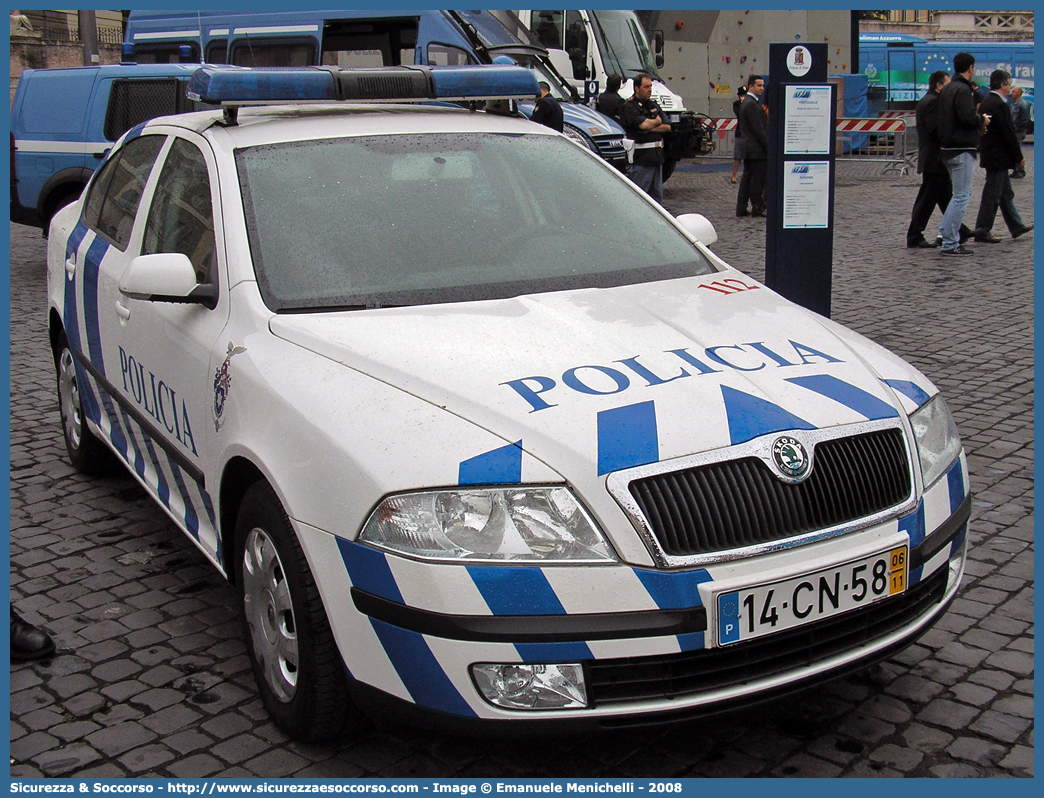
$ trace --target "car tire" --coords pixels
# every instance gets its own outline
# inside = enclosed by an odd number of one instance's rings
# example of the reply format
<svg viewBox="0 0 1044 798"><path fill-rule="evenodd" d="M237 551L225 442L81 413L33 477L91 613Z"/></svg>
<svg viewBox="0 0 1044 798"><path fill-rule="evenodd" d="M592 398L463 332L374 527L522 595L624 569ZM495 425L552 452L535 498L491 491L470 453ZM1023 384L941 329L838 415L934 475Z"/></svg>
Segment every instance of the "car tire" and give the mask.
<svg viewBox="0 0 1044 798"><path fill-rule="evenodd" d="M74 357L64 330L59 336L55 352L57 391L63 435L70 463L80 472L96 476L113 474L119 467L119 462L108 446L89 429L84 412L79 378Z"/></svg>
<svg viewBox="0 0 1044 798"><path fill-rule="evenodd" d="M248 653L263 701L275 724L295 739L312 741L331 738L360 724L360 714L350 703L347 675L316 585L290 520L270 484L259 480L246 491L238 512L235 529L236 551L235 574Z"/></svg>

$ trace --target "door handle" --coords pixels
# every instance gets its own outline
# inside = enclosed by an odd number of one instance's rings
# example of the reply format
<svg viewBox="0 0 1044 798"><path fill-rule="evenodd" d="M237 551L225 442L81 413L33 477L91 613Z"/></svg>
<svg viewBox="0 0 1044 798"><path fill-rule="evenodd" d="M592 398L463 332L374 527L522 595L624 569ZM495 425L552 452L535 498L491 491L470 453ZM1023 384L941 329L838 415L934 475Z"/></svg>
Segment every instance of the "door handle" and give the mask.
<svg viewBox="0 0 1044 798"><path fill-rule="evenodd" d="M115 307L117 315L124 321L128 320L131 314L130 309L125 306L121 301L115 301Z"/></svg>

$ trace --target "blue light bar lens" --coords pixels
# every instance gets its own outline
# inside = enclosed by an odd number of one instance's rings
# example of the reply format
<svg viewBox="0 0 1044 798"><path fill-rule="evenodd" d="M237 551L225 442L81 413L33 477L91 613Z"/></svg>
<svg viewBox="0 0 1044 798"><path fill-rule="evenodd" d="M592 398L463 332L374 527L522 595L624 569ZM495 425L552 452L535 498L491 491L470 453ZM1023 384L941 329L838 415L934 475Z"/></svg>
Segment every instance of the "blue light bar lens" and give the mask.
<svg viewBox="0 0 1044 798"><path fill-rule="evenodd" d="M409 100L472 100L518 98L533 99L538 93L536 78L529 70L517 66L483 65L463 67L393 67L370 69L332 69L317 67L282 68L251 68L228 66L206 66L196 71L190 80L188 94L191 99L207 104L262 104L348 100L378 102Z"/></svg>
<svg viewBox="0 0 1044 798"><path fill-rule="evenodd" d="M277 103L284 102L337 100L337 94L333 74L327 70L312 68L266 68L208 67L197 70L190 80L187 92L190 99L209 104L236 103Z"/></svg>
<svg viewBox="0 0 1044 798"><path fill-rule="evenodd" d="M535 75L527 69L517 66L493 64L467 67L436 67L431 69L434 79L437 98L466 100L520 98L533 99L540 93Z"/></svg>

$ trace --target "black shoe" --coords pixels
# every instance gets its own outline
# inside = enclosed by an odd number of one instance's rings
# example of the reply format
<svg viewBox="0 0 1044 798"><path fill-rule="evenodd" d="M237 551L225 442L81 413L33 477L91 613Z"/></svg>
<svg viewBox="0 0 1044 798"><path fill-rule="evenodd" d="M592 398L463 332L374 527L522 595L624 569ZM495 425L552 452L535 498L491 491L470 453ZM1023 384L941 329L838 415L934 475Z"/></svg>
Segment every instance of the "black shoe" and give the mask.
<svg viewBox="0 0 1044 798"><path fill-rule="evenodd" d="M11 613L11 641L10 656L12 660L25 661L40 659L51 656L55 650L55 644L49 635L42 630L29 624L16 614L12 608Z"/></svg>
<svg viewBox="0 0 1044 798"><path fill-rule="evenodd" d="M959 245L955 248L951 249L941 249L941 255L968 255L973 254L972 250Z"/></svg>
<svg viewBox="0 0 1044 798"><path fill-rule="evenodd" d="M1025 172L1013 172L1010 177L1013 179L1018 179L1023 178L1027 175L1026 174Z"/></svg>
<svg viewBox="0 0 1044 798"><path fill-rule="evenodd" d="M746 217L750 215L748 211L737 211L736 216L739 217Z"/></svg>
<svg viewBox="0 0 1044 798"><path fill-rule="evenodd" d="M921 239L912 243L908 242L907 244L907 248L921 248L923 249L940 247L940 242L930 242L922 238Z"/></svg>
<svg viewBox="0 0 1044 798"><path fill-rule="evenodd" d="M1012 238L1016 239L1025 234L1033 230L1034 224L1030 224L1028 225L1024 225L1016 231L1012 233Z"/></svg>
<svg viewBox="0 0 1044 798"><path fill-rule="evenodd" d="M756 217L764 217L765 215L765 211L761 210L756 210L751 212L751 216Z"/></svg>
<svg viewBox="0 0 1044 798"><path fill-rule="evenodd" d="M969 240L973 238L975 234L973 230L963 225L959 231L959 243L962 244Z"/></svg>
<svg viewBox="0 0 1044 798"><path fill-rule="evenodd" d="M1000 243L1001 239L989 233L983 234L974 234L974 241L982 243Z"/></svg>

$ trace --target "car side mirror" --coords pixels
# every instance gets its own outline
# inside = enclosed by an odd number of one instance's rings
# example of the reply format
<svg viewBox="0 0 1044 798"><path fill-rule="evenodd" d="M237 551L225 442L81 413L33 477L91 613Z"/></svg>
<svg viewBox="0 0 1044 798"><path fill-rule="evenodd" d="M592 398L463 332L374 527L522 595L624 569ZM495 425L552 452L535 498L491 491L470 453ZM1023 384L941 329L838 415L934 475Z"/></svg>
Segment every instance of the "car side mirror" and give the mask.
<svg viewBox="0 0 1044 798"><path fill-rule="evenodd" d="M181 253L157 253L135 257L121 275L118 286L121 293L130 298L148 301L187 304L200 304L212 310L217 302L216 285L198 283L195 269L187 256Z"/></svg>
<svg viewBox="0 0 1044 798"><path fill-rule="evenodd" d="M681 227L702 244L709 247L717 241L717 235L714 226L707 218L700 214L684 214L675 218Z"/></svg>

